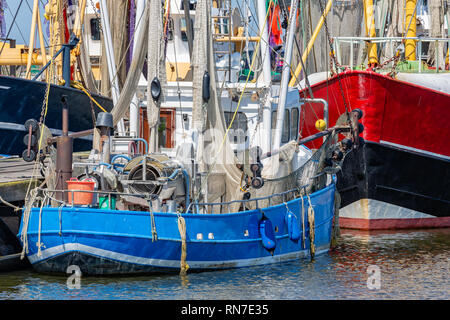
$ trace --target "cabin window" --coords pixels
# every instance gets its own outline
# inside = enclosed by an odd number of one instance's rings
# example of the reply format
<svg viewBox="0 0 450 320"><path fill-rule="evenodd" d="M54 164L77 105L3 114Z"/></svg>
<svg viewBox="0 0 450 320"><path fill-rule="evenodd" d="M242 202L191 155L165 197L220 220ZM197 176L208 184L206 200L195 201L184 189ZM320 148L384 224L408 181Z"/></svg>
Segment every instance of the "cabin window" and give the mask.
<svg viewBox="0 0 450 320"><path fill-rule="evenodd" d="M182 41L183 41L187 42L188 40L187 31L186 20L183 18L181 18L180 21L180 25L181 37ZM194 37L193 26L194 23L192 19L191 20L191 32L192 38Z"/></svg>
<svg viewBox="0 0 450 320"><path fill-rule="evenodd" d="M235 118L228 134L231 143L244 143L247 139L247 128L248 130L247 116L242 112L238 112ZM234 112L229 112L225 111L224 116L227 129L230 124L234 114Z"/></svg>
<svg viewBox="0 0 450 320"><path fill-rule="evenodd" d="M290 126L290 114L288 109L286 109L285 112L283 126L281 141L282 143L286 143L289 142Z"/></svg>
<svg viewBox="0 0 450 320"><path fill-rule="evenodd" d="M190 0L188 1L189 5L189 10L196 10L197 0ZM181 10L184 10L184 2L185 1L181 0L181 7L180 5Z"/></svg>
<svg viewBox="0 0 450 320"><path fill-rule="evenodd" d="M174 29L173 27L174 23L173 18L169 17L168 19L167 36L168 41L172 41L174 37L173 34L173 29Z"/></svg>
<svg viewBox="0 0 450 320"><path fill-rule="evenodd" d="M290 138L291 140L295 140L298 138L299 126L299 109L297 108L293 108L291 111L291 121L290 130L291 128Z"/></svg>
<svg viewBox="0 0 450 320"><path fill-rule="evenodd" d="M283 143L289 142L290 126L290 118L289 109L286 109L285 112L283 126L281 140L282 144ZM272 111L272 140L273 140L277 122L277 111Z"/></svg>
<svg viewBox="0 0 450 320"><path fill-rule="evenodd" d="M176 125L175 122L175 109L169 108L162 108L160 111L160 121L158 129L158 136L159 142L158 140L159 147L164 148L174 148L175 132Z"/></svg>
<svg viewBox="0 0 450 320"><path fill-rule="evenodd" d="M100 19L96 18L94 18L90 20L91 39L95 41L96 41L101 39L100 34Z"/></svg>

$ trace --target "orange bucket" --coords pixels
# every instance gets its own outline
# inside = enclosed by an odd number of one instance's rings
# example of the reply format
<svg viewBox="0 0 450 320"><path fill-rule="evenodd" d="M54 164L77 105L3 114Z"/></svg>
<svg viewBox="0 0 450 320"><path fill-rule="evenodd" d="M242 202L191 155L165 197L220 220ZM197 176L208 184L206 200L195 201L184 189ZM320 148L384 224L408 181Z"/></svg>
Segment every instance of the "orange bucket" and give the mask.
<svg viewBox="0 0 450 320"><path fill-rule="evenodd" d="M66 181L69 191L74 190L79 190L94 191L95 187L95 181L89 178L80 182L77 178L72 178L68 181ZM73 195L73 205L91 205L93 200L93 193L87 192L68 192L68 202L72 205L72 193Z"/></svg>

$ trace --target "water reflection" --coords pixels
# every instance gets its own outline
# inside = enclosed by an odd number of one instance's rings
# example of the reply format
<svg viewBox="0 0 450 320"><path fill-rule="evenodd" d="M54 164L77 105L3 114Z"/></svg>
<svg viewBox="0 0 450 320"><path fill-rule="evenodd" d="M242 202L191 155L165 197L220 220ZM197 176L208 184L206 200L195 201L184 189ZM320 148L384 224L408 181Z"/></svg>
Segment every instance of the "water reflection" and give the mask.
<svg viewBox="0 0 450 320"><path fill-rule="evenodd" d="M82 277L80 289L70 290L67 285L67 277L59 276L40 275L30 270L0 274L0 299L195 299L394 299L450 299L450 285L448 277L450 253L450 229L425 230L393 232L380 231L370 232L342 230L338 246L327 254L319 256L313 261L307 259L259 267L190 274L182 277L177 274L134 277ZM370 290L367 286L367 268L374 264L380 268L380 289Z"/></svg>

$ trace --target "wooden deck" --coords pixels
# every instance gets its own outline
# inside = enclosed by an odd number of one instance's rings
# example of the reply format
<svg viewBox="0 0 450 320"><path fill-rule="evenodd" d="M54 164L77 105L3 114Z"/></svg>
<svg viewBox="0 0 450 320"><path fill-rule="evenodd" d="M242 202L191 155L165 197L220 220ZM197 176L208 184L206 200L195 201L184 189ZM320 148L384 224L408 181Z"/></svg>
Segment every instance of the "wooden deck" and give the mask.
<svg viewBox="0 0 450 320"><path fill-rule="evenodd" d="M10 158L8 159L0 159L0 195L5 201L12 202L24 200L25 194L31 180L33 184L37 184L44 179L43 178L40 173L39 168L33 173L34 162L26 162L21 158Z"/></svg>

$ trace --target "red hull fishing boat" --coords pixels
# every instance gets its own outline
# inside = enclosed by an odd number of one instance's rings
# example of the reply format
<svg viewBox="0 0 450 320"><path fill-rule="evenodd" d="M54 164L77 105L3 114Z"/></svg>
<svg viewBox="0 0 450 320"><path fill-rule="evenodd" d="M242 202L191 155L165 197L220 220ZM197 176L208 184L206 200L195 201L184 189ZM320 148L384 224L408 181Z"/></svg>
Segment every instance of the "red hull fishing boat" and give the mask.
<svg viewBox="0 0 450 320"><path fill-rule="evenodd" d="M347 109L360 109L364 115L361 121L365 129L361 134L364 140L364 145L348 154L344 161L342 170L338 175L337 187L341 196L340 226L345 228L364 229L388 229L434 227L450 227L450 146L449 142L450 130L448 123L450 116L450 95L442 92L399 80L370 71L354 71L345 72L311 86L315 98L329 98L329 123L335 123L339 116ZM323 117L323 106L319 104L311 104L311 108L304 108L302 123L306 124L301 135L308 135L317 131L313 125L315 117ZM315 142L311 142L309 147L316 148Z"/></svg>
<svg viewBox="0 0 450 320"><path fill-rule="evenodd" d="M318 103L307 103L302 110L300 122L300 137L316 133L315 120L322 119L330 126L342 121L352 110L359 109L359 123L360 145L345 156L341 170L337 175L337 189L341 195L340 215L340 227L366 230L441 227L450 227L450 128L447 123L450 118L450 73L444 70L442 55L446 53L448 66L448 38L434 38L416 34L416 26L421 25L421 19L416 19L417 12L421 12L424 7L414 0L405 1L402 37L384 37L387 24L378 28L378 38L375 20L375 11L372 0L363 1L366 32L366 37L336 37L331 39L326 23L326 15L332 5L330 0L323 15L316 32L324 22L330 48L332 74L325 72L309 75L298 87L302 98L327 99L328 109ZM306 145L314 149L318 147L314 141ZM429 19L434 20L437 14L430 11ZM301 67L297 67L295 78L299 75ZM391 19L397 10L391 8ZM359 52L355 54L355 44Z"/></svg>

